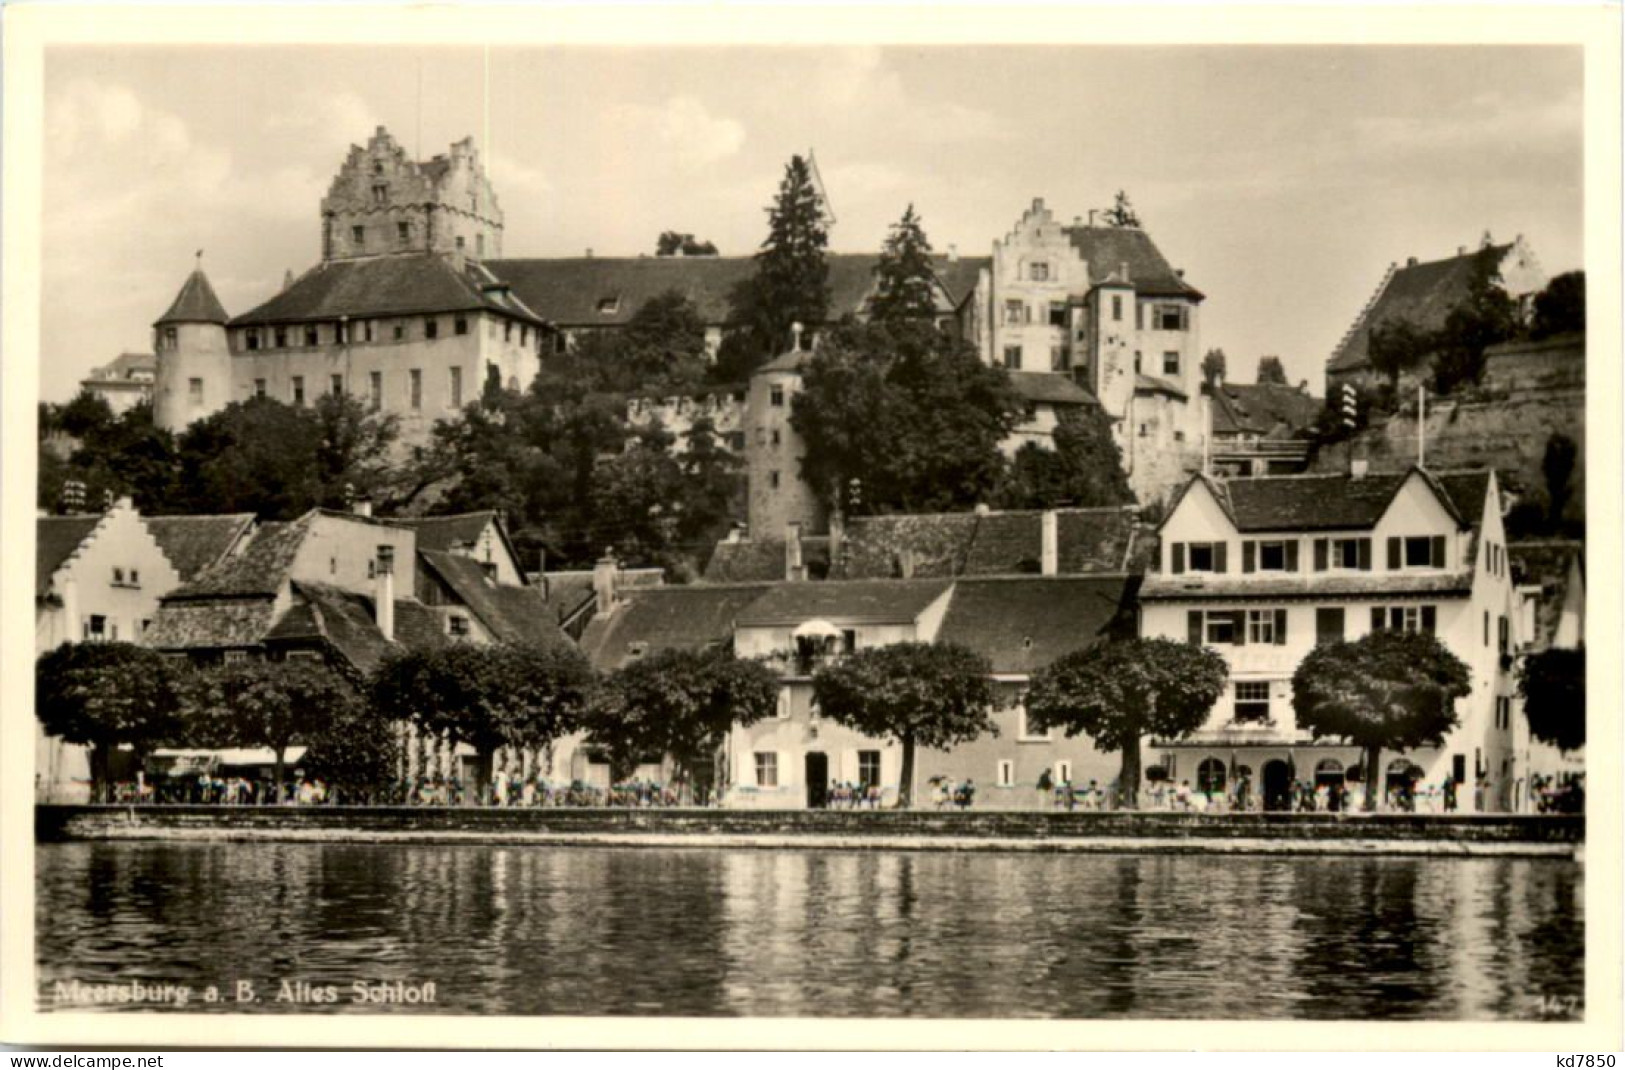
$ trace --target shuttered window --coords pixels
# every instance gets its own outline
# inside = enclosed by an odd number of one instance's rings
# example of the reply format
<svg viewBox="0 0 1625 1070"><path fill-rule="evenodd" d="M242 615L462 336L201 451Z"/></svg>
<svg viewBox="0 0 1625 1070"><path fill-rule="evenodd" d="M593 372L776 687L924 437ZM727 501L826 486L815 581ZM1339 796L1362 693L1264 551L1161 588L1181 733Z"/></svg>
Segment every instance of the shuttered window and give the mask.
<svg viewBox="0 0 1625 1070"><path fill-rule="evenodd" d="M1318 607L1316 611L1316 645L1343 641L1345 637L1345 611L1343 607Z"/></svg>

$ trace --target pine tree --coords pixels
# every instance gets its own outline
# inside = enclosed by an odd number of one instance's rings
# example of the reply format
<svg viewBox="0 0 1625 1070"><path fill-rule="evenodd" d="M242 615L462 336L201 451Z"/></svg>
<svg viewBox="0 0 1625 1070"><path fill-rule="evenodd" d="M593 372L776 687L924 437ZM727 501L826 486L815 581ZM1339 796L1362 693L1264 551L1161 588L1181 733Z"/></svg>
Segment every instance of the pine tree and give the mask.
<svg viewBox="0 0 1625 1070"><path fill-rule="evenodd" d="M1128 196L1125 191L1119 190L1116 195L1113 207L1105 211L1104 218L1109 226L1121 228L1141 228L1141 222L1131 204Z"/></svg>
<svg viewBox="0 0 1625 1070"><path fill-rule="evenodd" d="M792 325L798 322L810 329L827 319L830 297L827 281L828 271L825 255L828 241L821 198L813 183L811 170L805 158L794 156L787 166L775 203L769 210L769 235L756 256L757 273L736 297L736 316L747 325L757 360L787 350L792 343Z"/></svg>
<svg viewBox="0 0 1625 1070"><path fill-rule="evenodd" d="M870 302L870 312L874 320L884 322L915 319L930 319L935 313L935 277L931 257L931 246L913 206L909 204L903 217L892 227L875 268L876 290Z"/></svg>

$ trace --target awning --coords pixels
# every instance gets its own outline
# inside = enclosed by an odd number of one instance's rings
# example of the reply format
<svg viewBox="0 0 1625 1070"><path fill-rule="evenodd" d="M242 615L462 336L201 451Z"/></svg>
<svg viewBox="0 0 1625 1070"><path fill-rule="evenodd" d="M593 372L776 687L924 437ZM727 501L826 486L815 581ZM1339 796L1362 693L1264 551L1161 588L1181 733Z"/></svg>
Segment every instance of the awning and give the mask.
<svg viewBox="0 0 1625 1070"><path fill-rule="evenodd" d="M842 634L841 630L829 621L821 619L813 619L802 623L796 627L792 633L792 638L839 638Z"/></svg>
<svg viewBox="0 0 1625 1070"><path fill-rule="evenodd" d="M183 775L188 772L205 772L221 766L274 766L276 753L270 748L229 748L216 750L174 749L159 749L153 752L153 758L161 760L162 766L173 775ZM302 759L307 750L306 746L289 746L284 753L285 763L291 766Z"/></svg>

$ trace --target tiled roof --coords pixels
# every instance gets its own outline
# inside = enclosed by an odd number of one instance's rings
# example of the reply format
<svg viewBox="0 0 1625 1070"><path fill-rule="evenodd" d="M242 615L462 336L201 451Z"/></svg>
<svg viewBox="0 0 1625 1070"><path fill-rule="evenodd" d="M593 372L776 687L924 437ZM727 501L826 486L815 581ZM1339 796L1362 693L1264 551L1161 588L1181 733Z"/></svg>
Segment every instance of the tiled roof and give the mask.
<svg viewBox="0 0 1625 1070"><path fill-rule="evenodd" d="M495 510L484 510L454 515L399 518L393 522L413 529L417 535L417 545L420 550L449 551L474 545L487 525L496 520Z"/></svg>
<svg viewBox="0 0 1625 1070"><path fill-rule="evenodd" d="M1356 530L1374 526L1409 473L1371 473L1356 479L1344 474L1271 476L1228 480L1217 484L1239 532L1265 531Z"/></svg>
<svg viewBox="0 0 1625 1070"><path fill-rule="evenodd" d="M484 625L500 640L548 646L560 644L564 639L557 625L556 609L550 614L548 604L538 589L532 587L502 586L492 582L479 561L445 551L419 550L419 556L434 575L438 576Z"/></svg>
<svg viewBox="0 0 1625 1070"><path fill-rule="evenodd" d="M106 365L93 369L85 379L84 383L126 383L140 375L150 379L156 374L157 360L155 354L147 353L124 352Z"/></svg>
<svg viewBox="0 0 1625 1070"><path fill-rule="evenodd" d="M1465 596L1471 593L1473 572L1421 574L1314 574L1265 579L1254 577L1240 578L1149 575L1139 591L1140 601L1242 600L1256 598L1312 598L1416 595Z"/></svg>
<svg viewBox="0 0 1625 1070"><path fill-rule="evenodd" d="M1322 401L1296 388L1278 384L1234 384L1226 382L1213 392L1213 434L1247 434L1284 436L1308 428L1314 422L1322 408Z"/></svg>
<svg viewBox="0 0 1625 1070"><path fill-rule="evenodd" d="M256 646L261 643L272 624L275 607L271 597L250 598L181 602L166 601L160 604L152 623L142 637L142 645L169 650L236 648Z"/></svg>
<svg viewBox="0 0 1625 1070"><path fill-rule="evenodd" d="M857 623L911 623L951 586L951 581L943 579L792 582L773 585L739 614L738 625L756 627L795 624L817 619Z"/></svg>
<svg viewBox="0 0 1625 1070"><path fill-rule="evenodd" d="M505 291L505 284L479 263L469 259L459 271L449 258L432 254L416 253L322 262L305 273L288 288L252 310L230 321L233 326L376 316L423 314L486 310L534 322L543 320L522 300Z"/></svg>
<svg viewBox="0 0 1625 1070"><path fill-rule="evenodd" d="M1061 405L1098 405L1098 400L1068 375L1059 373L1007 371L1009 378L1018 395L1028 402Z"/></svg>
<svg viewBox="0 0 1625 1070"><path fill-rule="evenodd" d="M1538 586L1541 592L1536 603L1535 635L1529 638L1536 647L1543 649L1551 645L1558 629L1564 604L1568 595L1572 565L1579 563L1583 583L1584 543L1576 540L1541 540L1509 543L1507 549L1513 579L1519 586Z"/></svg>
<svg viewBox="0 0 1625 1070"><path fill-rule="evenodd" d="M1128 278L1138 293L1151 296L1181 296L1200 301L1204 295L1184 281L1163 256L1147 233L1139 228L1097 227L1065 227L1066 234L1087 262L1092 284L1098 285L1127 265Z"/></svg>
<svg viewBox="0 0 1625 1070"><path fill-rule="evenodd" d="M1057 570L1062 574L1123 571L1127 566L1137 534L1133 510L1121 508L1057 509ZM965 575L1011 574L1035 571L1040 563L1042 547L1042 511L995 512L979 518L962 570Z"/></svg>
<svg viewBox="0 0 1625 1070"><path fill-rule="evenodd" d="M199 267L188 277L169 309L156 321L155 326L170 324L191 323L225 324L229 318L203 271Z"/></svg>
<svg viewBox="0 0 1625 1070"><path fill-rule="evenodd" d="M1368 351L1371 331L1376 325L1405 320L1425 331L1441 328L1450 312L1468 296L1476 259L1484 250L1475 249L1464 254L1440 260L1405 266L1394 270L1386 285L1340 345L1327 364L1328 371L1347 371L1369 366ZM1488 247L1498 263L1513 246L1509 244Z"/></svg>
<svg viewBox="0 0 1625 1070"><path fill-rule="evenodd" d="M996 673L1030 674L1067 653L1085 646L1115 622L1132 624L1132 615L1127 606L1138 579L1117 575L1092 576L1018 577L963 579L957 581L937 640L966 646L991 659Z"/></svg>
<svg viewBox="0 0 1625 1070"><path fill-rule="evenodd" d="M1488 470L1456 471L1437 472L1429 470L1425 473L1442 489L1463 522L1475 529L1480 526L1487 503L1488 490L1492 473Z"/></svg>
<svg viewBox="0 0 1625 1070"><path fill-rule="evenodd" d="M189 582L200 573L220 560L254 524L254 513L195 516L145 517L144 522L166 557L175 568L183 583Z"/></svg>
<svg viewBox="0 0 1625 1070"><path fill-rule="evenodd" d="M484 262L496 275L512 284L515 294L548 320L565 327L622 326L649 300L674 289L694 304L702 320L710 326L732 323L732 294L739 285L755 275L754 257L727 257L597 257L546 259L497 259ZM831 321L859 310L871 291L877 254L827 254ZM974 290L978 269L991 263L989 257L949 259L945 256L936 257L938 279L956 308Z"/></svg>
<svg viewBox="0 0 1625 1070"><path fill-rule="evenodd" d="M49 594L52 576L94 531L102 518L99 514L41 517L36 520L36 577L35 590L36 598L44 598Z"/></svg>
<svg viewBox="0 0 1625 1070"><path fill-rule="evenodd" d="M973 513L951 513L861 517L847 519L836 576L847 579L880 579L899 576L902 565L901 556L906 553L912 558L910 564L914 578L950 577L963 573L965 559L981 518Z"/></svg>
<svg viewBox="0 0 1625 1070"><path fill-rule="evenodd" d="M580 646L598 670L609 671L621 666L635 643L644 644L647 650L690 649L731 641L735 620L742 611L769 589L763 584L733 585L692 585L633 589L609 614L596 617L587 627Z"/></svg>
<svg viewBox="0 0 1625 1070"><path fill-rule="evenodd" d="M743 538L734 541L724 540L717 543L706 566L704 578L709 583L769 582L785 578L786 541L781 538Z"/></svg>
<svg viewBox="0 0 1625 1070"><path fill-rule="evenodd" d="M260 526L247 546L241 553L230 555L200 573L191 581L167 596L165 600L181 600L194 598L274 596L288 576L294 560L310 528L312 513L293 521L264 523Z"/></svg>
<svg viewBox="0 0 1625 1070"><path fill-rule="evenodd" d="M1182 387L1167 379L1139 373L1135 375L1135 388L1137 392L1146 393L1161 393L1180 398L1184 398L1188 396Z"/></svg>

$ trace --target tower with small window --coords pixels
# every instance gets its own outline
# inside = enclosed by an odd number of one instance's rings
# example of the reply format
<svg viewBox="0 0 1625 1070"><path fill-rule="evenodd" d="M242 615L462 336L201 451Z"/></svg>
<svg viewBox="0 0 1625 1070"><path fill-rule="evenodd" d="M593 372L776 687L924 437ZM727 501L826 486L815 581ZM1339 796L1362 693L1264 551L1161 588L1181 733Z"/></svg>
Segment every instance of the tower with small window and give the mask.
<svg viewBox="0 0 1625 1070"><path fill-rule="evenodd" d="M167 311L154 323L154 349L156 360L154 391L154 421L157 426L174 432L225 407L232 399L231 363L226 327L228 317L200 264L189 276Z"/></svg>

